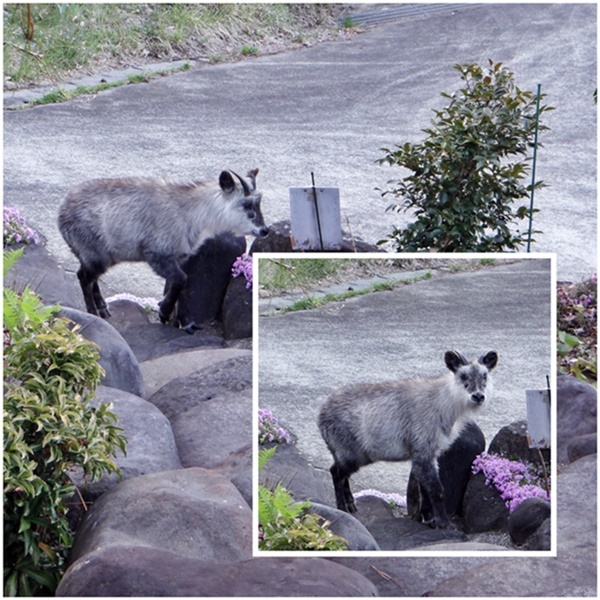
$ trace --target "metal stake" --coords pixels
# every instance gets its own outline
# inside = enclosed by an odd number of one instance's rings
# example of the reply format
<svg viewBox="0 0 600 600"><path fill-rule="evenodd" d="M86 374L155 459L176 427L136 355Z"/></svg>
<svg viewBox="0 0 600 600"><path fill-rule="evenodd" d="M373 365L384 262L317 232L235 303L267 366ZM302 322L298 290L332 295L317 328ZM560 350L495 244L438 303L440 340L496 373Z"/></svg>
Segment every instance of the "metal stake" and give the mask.
<svg viewBox="0 0 600 600"><path fill-rule="evenodd" d="M324 247L321 227L319 210L318 205L317 193L314 176L314 172L311 172L312 187L315 206L317 222L319 236L320 246L320 250L323 251Z"/></svg>
<svg viewBox="0 0 600 600"><path fill-rule="evenodd" d="M535 175L537 154L538 138L539 114L539 109L541 93L541 83L538 83L537 89L536 112L535 132L534 139L533 166L532 164L532 178L530 202L528 231L527 252L530 252L531 239L532 233L532 225L535 184Z"/></svg>

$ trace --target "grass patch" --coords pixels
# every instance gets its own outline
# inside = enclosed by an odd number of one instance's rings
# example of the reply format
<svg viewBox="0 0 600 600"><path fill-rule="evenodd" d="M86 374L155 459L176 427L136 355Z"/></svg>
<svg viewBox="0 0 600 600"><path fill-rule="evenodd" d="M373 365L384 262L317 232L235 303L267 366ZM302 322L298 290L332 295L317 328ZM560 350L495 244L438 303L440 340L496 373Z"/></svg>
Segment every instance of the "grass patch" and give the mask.
<svg viewBox="0 0 600 600"><path fill-rule="evenodd" d="M3 62L5 78L13 84L24 85L50 80L55 83L75 74L85 74L101 68L121 68L134 60L141 63L191 58L228 60L263 53L270 48L312 39L335 34L340 29L335 20L335 14L341 10L340 6L321 4L277 4L243 3L227 4L137 3L121 4L34 3L30 4L4 4L4 47Z"/></svg>
<svg viewBox="0 0 600 600"><path fill-rule="evenodd" d="M409 285L420 281L429 280L432 276L431 270L424 274L416 276L412 278L403 280L393 280L377 283L367 288L359 290L350 290L346 292L335 294L329 293L322 297L314 297L308 296L287 307L280 309L277 314L283 314L296 311L314 309L330 303L342 302L357 297L373 293L385 291L391 291L402 285Z"/></svg>
<svg viewBox="0 0 600 600"><path fill-rule="evenodd" d="M343 265L343 260L317 259L282 259L280 260L266 260L261 262L260 272L261 284L265 289L277 292L297 288L302 289L309 285L322 282L339 272Z"/></svg>
<svg viewBox="0 0 600 600"><path fill-rule="evenodd" d="M125 79L113 82L106 82L93 86L79 86L73 90L58 89L28 103L28 107L56 103L71 100L79 96L95 94L107 90L129 84L142 83L147 83L155 78L181 71L189 70L189 64L187 63L181 67L164 71L158 71L153 73L147 72L131 75ZM25 106L20 108L27 108Z"/></svg>

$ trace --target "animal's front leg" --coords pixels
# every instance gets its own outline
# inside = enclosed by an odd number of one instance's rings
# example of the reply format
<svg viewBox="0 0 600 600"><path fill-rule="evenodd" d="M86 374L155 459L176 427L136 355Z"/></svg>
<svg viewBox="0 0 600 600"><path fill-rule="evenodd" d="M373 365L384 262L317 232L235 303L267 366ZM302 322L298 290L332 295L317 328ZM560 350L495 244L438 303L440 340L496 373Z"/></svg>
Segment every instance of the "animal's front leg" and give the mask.
<svg viewBox="0 0 600 600"><path fill-rule="evenodd" d="M435 459L431 460L414 459L412 467L415 476L419 484L421 494L423 495L422 502L424 520L429 517L425 522L432 527L443 529L455 529L448 518L445 506L443 488L436 467Z"/></svg>
<svg viewBox="0 0 600 600"><path fill-rule="evenodd" d="M168 323L179 296L187 281L187 276L177 261L173 258L151 253L147 253L146 258L148 263L158 275L165 278L165 294L163 298L159 303L159 315L160 321L164 324Z"/></svg>

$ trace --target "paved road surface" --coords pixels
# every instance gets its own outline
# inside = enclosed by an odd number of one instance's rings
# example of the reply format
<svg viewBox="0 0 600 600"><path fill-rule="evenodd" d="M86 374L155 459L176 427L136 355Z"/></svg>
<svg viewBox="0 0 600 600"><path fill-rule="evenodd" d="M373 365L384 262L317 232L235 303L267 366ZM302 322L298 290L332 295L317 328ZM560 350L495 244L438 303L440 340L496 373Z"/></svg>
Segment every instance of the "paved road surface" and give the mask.
<svg viewBox="0 0 600 600"><path fill-rule="evenodd" d="M348 40L236 63L210 66L60 104L4 113L4 202L20 208L47 238L49 248L73 271L78 266L59 234L55 223L58 205L70 187L88 178L127 175L164 175L183 179L217 175L224 167L240 171L260 166L259 184L264 189L264 212L270 222L289 217L288 187L308 184L313 170L318 184L340 187L343 221L349 218L354 234L375 242L406 218L384 212L387 203L375 189L396 175L392 169L374 164L382 147L409 140L418 141L433 115L432 108L444 105L439 92L453 90L460 84L452 64L491 59L509 64L522 88L534 90L539 81L555 110L546 117L552 131L543 135L544 149L539 152L538 176L551 186L537 195L536 228L544 230L534 250L559 253L559 278L575 280L594 271L596 262L596 107L592 98L596 83L596 8L594 4L473 5L455 11L408 18L373 28ZM126 292L160 297L163 283L144 265L121 265L102 278L107 293Z"/></svg>

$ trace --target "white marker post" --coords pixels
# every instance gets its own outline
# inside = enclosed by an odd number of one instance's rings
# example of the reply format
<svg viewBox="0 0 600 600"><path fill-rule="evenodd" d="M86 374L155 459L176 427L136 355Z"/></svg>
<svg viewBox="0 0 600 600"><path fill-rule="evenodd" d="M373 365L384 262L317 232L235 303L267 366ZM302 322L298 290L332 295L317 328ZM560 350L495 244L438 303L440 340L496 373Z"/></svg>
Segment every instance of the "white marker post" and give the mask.
<svg viewBox="0 0 600 600"><path fill-rule="evenodd" d="M342 249L342 239L339 188L311 187L289 189L292 236L292 245L295 250L314 251L328 251Z"/></svg>
<svg viewBox="0 0 600 600"><path fill-rule="evenodd" d="M526 390L527 414L529 445L530 448L549 448L551 444L551 430L550 423L551 419L550 402L550 396L548 388L543 390Z"/></svg>

